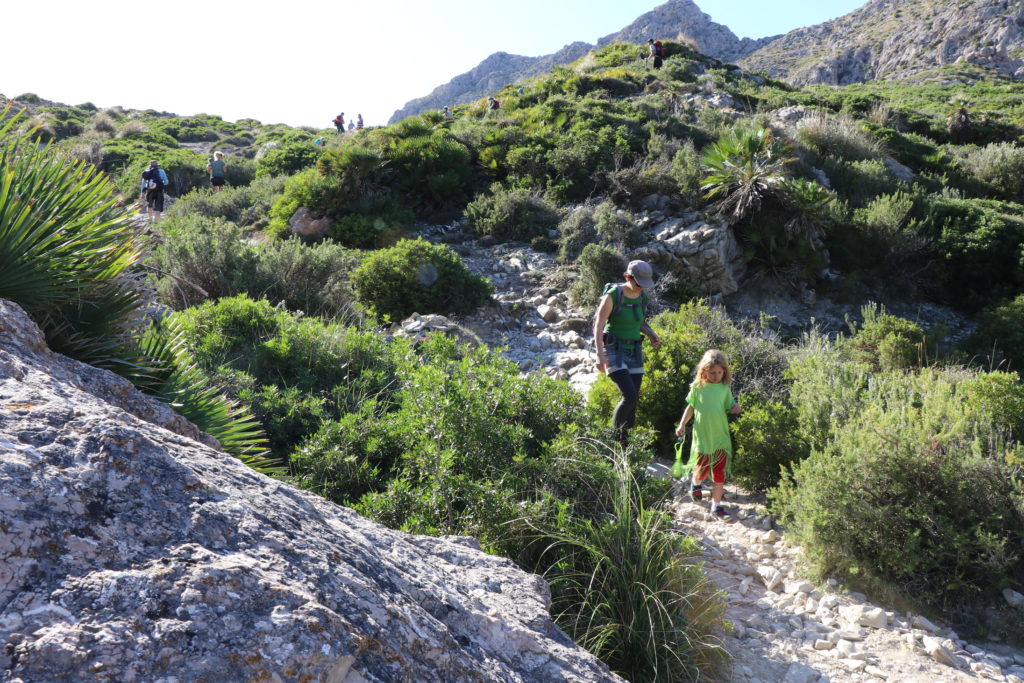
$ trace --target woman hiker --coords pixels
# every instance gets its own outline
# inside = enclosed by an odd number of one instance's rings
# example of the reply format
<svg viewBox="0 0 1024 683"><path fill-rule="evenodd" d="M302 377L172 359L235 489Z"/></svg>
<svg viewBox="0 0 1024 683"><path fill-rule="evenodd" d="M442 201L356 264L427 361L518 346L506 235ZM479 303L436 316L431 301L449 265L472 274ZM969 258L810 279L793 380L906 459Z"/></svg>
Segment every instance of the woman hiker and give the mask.
<svg viewBox="0 0 1024 683"><path fill-rule="evenodd" d="M628 264L624 283L606 286L594 319L594 331L598 371L609 376L622 394L613 414L613 425L624 442L635 421L638 397L643 377L642 335L646 335L656 348L662 341L645 320L648 295L644 290L654 287L652 268L646 261L634 260Z"/></svg>

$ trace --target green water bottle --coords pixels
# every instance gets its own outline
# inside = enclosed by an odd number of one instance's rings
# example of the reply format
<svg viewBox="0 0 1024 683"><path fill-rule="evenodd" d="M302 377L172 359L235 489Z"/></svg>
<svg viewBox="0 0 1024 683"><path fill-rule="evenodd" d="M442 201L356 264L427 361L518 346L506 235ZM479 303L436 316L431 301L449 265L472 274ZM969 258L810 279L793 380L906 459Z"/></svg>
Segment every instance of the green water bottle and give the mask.
<svg viewBox="0 0 1024 683"><path fill-rule="evenodd" d="M684 475L683 454L684 437L679 437L675 445L675 462L671 469L671 473L674 478L680 478Z"/></svg>

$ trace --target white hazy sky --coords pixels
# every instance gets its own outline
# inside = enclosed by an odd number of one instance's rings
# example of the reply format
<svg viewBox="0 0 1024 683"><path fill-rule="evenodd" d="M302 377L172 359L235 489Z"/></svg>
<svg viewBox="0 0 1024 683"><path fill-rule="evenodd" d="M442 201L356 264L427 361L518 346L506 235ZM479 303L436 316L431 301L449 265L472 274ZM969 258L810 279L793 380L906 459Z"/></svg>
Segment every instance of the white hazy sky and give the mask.
<svg viewBox="0 0 1024 683"><path fill-rule="evenodd" d="M184 115L212 113L232 121L248 116L269 123L326 127L340 110L350 119L361 112L368 126L382 124L407 101L424 95L498 51L533 56L548 54L573 41L595 42L598 38L617 31L660 4L661 0L427 0L288 0L281 2L222 0L53 0L38 3L10 0L1 8L4 59L0 63L0 92L9 98L28 92L71 105L91 101L101 107L150 108ZM863 4L866 0L696 0L703 11L741 37L759 38L838 17Z"/></svg>

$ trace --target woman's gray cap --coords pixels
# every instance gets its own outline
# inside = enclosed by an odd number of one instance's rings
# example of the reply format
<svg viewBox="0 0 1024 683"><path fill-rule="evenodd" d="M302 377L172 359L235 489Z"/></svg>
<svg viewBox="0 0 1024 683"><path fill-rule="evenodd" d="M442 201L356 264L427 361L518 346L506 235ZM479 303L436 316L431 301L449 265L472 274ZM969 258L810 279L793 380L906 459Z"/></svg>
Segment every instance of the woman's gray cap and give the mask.
<svg viewBox="0 0 1024 683"><path fill-rule="evenodd" d="M627 269L627 273L633 277L637 284L644 288L649 288L654 287L653 274L652 268L647 262L640 260L634 260L629 263Z"/></svg>

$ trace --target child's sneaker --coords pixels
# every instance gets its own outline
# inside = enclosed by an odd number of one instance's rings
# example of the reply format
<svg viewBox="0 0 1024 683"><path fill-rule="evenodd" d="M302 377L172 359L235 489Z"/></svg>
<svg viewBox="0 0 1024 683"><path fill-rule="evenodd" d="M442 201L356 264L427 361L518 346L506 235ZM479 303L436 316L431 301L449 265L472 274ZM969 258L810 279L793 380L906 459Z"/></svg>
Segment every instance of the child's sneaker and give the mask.
<svg viewBox="0 0 1024 683"><path fill-rule="evenodd" d="M690 494L693 502L700 503L702 500L702 488L699 485L691 487Z"/></svg>
<svg viewBox="0 0 1024 683"><path fill-rule="evenodd" d="M719 505L712 509L711 512L712 516L718 519L725 521L731 521L731 515L723 505Z"/></svg>

